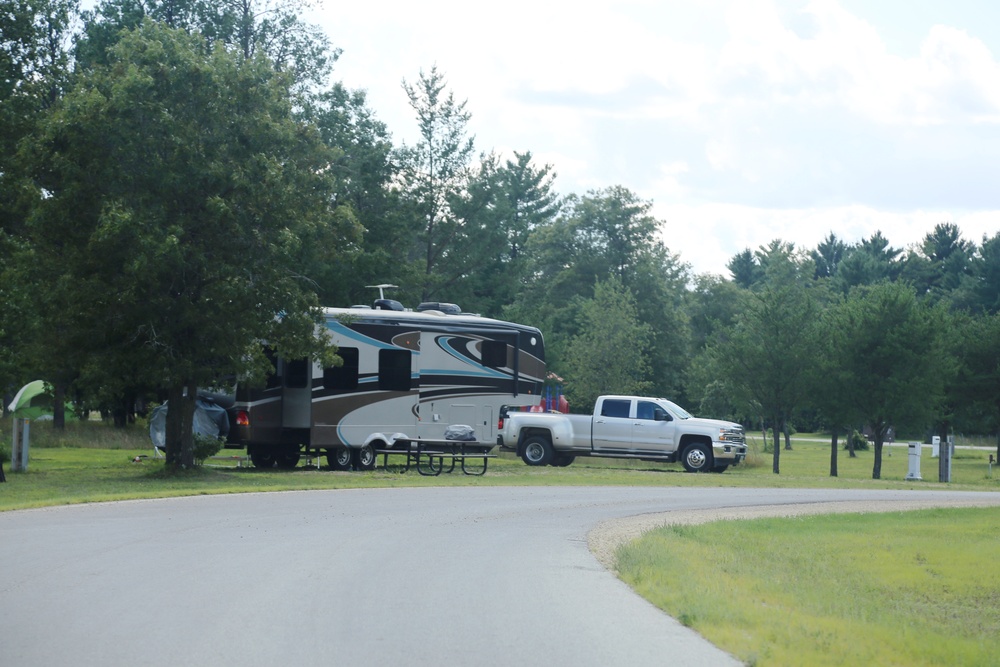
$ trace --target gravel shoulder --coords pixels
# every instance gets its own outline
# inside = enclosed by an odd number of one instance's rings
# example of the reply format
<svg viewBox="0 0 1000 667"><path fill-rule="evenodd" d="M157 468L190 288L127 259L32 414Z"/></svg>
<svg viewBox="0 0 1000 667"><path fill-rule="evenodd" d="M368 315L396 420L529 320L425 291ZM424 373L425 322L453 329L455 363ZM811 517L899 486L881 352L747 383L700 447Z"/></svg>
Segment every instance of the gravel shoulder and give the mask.
<svg viewBox="0 0 1000 667"><path fill-rule="evenodd" d="M936 508L999 506L1000 501L993 499L880 501L875 508L870 501L860 502L828 502L698 510L692 511L688 510L639 515L625 518L603 521L588 533L587 538L589 548L599 561L611 572L616 573L616 553L619 547L640 537L650 530L669 525L693 525L716 521L737 520L770 517L793 517L829 513L881 513Z"/></svg>

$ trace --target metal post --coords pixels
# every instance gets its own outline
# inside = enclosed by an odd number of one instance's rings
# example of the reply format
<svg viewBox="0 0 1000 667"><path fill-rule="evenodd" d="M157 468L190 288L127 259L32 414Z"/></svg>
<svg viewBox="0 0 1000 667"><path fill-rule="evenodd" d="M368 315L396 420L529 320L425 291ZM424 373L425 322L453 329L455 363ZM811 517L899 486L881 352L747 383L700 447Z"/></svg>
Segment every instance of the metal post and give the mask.
<svg viewBox="0 0 1000 667"><path fill-rule="evenodd" d="M949 436L947 442L942 442L940 446L939 466L939 482L946 483L951 483L951 460L953 452L953 436Z"/></svg>
<svg viewBox="0 0 1000 667"><path fill-rule="evenodd" d="M11 472L27 471L28 457L28 452L30 440L30 420L19 418L12 419L13 427L13 432L11 458Z"/></svg>
<svg viewBox="0 0 1000 667"><path fill-rule="evenodd" d="M947 448L949 452L948 457L948 481L951 482L952 478L952 463L953 461L955 448L954 435L949 435L947 438Z"/></svg>

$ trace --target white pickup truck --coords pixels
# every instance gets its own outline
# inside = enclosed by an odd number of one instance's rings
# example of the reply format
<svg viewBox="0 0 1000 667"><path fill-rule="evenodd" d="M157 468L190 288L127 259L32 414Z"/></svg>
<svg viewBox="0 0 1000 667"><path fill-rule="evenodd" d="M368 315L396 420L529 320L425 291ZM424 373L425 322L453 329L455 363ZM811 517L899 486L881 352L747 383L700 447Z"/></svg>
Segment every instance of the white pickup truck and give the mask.
<svg viewBox="0 0 1000 667"><path fill-rule="evenodd" d="M552 465L565 466L573 462L576 456L591 456L673 462L680 461L688 472L714 471L721 472L745 459L747 451L744 428L736 423L695 417L667 399L630 396L602 396L597 399L593 415L571 415L556 413L518 412L502 412L497 444L502 448L516 451L525 463L534 466Z"/></svg>

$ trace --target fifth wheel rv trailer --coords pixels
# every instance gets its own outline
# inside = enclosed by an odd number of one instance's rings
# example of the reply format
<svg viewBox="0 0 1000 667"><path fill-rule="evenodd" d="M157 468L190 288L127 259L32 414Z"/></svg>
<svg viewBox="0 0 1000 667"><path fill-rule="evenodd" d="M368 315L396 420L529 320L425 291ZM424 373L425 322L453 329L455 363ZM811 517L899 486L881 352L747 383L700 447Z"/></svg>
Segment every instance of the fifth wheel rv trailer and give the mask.
<svg viewBox="0 0 1000 667"><path fill-rule="evenodd" d="M501 406L531 406L539 403L545 372L543 337L537 328L462 313L452 304L422 304L417 311L404 310L397 301L379 299L373 308L325 309L325 332L337 346L344 365L325 369L310 360L273 357L274 371L263 388L237 388L236 399L230 411L231 430L227 447L245 448L256 467L295 467L302 454L317 456L325 454L331 469L373 469L377 450L390 448L400 439L443 440L449 425L467 425L473 428L474 441L466 443L466 450L486 452L495 447L497 422Z"/></svg>

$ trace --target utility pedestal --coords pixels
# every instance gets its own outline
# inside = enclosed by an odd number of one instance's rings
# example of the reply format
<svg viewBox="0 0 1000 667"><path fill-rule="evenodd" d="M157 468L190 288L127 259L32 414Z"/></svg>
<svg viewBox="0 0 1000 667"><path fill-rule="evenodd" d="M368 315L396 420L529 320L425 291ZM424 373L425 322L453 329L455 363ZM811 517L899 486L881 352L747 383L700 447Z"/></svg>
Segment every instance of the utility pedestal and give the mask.
<svg viewBox="0 0 1000 667"><path fill-rule="evenodd" d="M921 442L910 442L908 447L909 449L909 469L906 480L922 480L921 471Z"/></svg>

